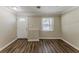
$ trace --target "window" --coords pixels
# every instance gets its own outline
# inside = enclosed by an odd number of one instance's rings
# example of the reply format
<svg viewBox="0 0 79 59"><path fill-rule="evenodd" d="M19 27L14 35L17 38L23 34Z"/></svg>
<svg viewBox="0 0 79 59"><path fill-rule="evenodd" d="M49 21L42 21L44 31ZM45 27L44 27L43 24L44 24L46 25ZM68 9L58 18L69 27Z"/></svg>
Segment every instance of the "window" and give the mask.
<svg viewBox="0 0 79 59"><path fill-rule="evenodd" d="M51 17L45 17L47 18L43 18L42 21L42 31L53 31L54 25L54 19Z"/></svg>

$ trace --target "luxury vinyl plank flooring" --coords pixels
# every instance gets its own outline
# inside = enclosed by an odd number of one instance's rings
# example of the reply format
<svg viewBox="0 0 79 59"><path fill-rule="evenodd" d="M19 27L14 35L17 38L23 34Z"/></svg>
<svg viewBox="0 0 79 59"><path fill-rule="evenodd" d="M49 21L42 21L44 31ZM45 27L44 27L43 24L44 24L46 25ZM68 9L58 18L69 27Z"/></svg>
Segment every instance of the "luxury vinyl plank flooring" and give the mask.
<svg viewBox="0 0 79 59"><path fill-rule="evenodd" d="M42 39L38 42L33 41L35 42L28 42L27 40L23 39L19 39L17 40L7 47L0 52L3 53L78 53L79 51L74 48L63 41L59 39L52 39L54 40L48 39Z"/></svg>

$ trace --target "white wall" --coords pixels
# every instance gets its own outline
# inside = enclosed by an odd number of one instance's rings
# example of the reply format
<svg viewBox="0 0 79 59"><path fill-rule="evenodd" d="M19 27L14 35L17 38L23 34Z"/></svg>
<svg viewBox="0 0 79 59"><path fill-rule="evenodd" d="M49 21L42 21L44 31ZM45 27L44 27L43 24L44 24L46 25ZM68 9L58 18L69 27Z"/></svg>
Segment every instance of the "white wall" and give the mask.
<svg viewBox="0 0 79 59"><path fill-rule="evenodd" d="M62 32L64 40L68 41L70 43L75 47L79 49L79 8L77 9L76 9L67 13L63 15L62 16Z"/></svg>
<svg viewBox="0 0 79 59"><path fill-rule="evenodd" d="M30 29L34 30L33 29L37 30L41 30L40 29L41 24L40 26L41 17L39 16L29 16L28 19L28 25L29 29Z"/></svg>
<svg viewBox="0 0 79 59"><path fill-rule="evenodd" d="M29 23L28 28L30 30L34 30L32 32L30 31L31 32L30 35L31 37L35 37L33 35L35 35L37 37L39 35L34 32L38 32L39 34L40 39L45 38L50 38L48 39L52 38L50 39L56 38L54 39L62 37L61 36L61 21L60 16L54 16L54 25L51 26L54 26L54 31L46 32L45 32L41 30L41 25L42 27L41 22L43 17L38 16L40 17L36 16L29 16L28 23ZM33 33L34 33L35 34L33 34Z"/></svg>
<svg viewBox="0 0 79 59"><path fill-rule="evenodd" d="M28 39L32 41L36 41L39 40L39 35L40 27L40 23L41 17L35 16L31 16L29 17L28 18Z"/></svg>
<svg viewBox="0 0 79 59"><path fill-rule="evenodd" d="M16 38L16 17L13 13L9 12L9 10L3 7L0 7L0 49L4 47L6 45L12 41Z"/></svg>

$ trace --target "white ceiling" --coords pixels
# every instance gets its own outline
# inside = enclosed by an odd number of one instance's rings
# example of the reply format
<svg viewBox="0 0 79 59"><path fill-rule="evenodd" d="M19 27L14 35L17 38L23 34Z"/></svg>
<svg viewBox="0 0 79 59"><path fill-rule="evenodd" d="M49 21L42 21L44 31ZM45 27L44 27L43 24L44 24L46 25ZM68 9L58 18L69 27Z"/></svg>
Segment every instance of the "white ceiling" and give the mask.
<svg viewBox="0 0 79 59"><path fill-rule="evenodd" d="M18 8L14 11L16 11L18 15L23 15L32 16L30 15L35 16L47 16L60 15L64 12L74 7L72 6L41 6L41 8L39 9L35 7L37 6L20 6L15 8ZM12 8L14 7L9 7Z"/></svg>

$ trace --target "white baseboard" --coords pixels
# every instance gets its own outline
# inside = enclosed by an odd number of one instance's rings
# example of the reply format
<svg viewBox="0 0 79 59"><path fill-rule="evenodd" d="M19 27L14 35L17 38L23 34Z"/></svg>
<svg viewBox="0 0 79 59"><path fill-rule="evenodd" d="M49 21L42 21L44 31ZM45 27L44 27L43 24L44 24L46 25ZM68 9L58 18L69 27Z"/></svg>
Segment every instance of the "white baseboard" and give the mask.
<svg viewBox="0 0 79 59"><path fill-rule="evenodd" d="M62 37L41 37L38 39L28 39L28 41L39 41L39 39L62 39Z"/></svg>
<svg viewBox="0 0 79 59"><path fill-rule="evenodd" d="M40 37L40 39L62 39L62 37Z"/></svg>
<svg viewBox="0 0 79 59"><path fill-rule="evenodd" d="M39 41L39 39L28 39L28 41Z"/></svg>
<svg viewBox="0 0 79 59"><path fill-rule="evenodd" d="M62 40L73 47L78 50L79 50L79 48L67 41L68 40L63 39Z"/></svg>
<svg viewBox="0 0 79 59"><path fill-rule="evenodd" d="M16 37L14 40L7 44L1 48L0 47L0 51L1 51L5 48L7 47L15 41L18 39Z"/></svg>

